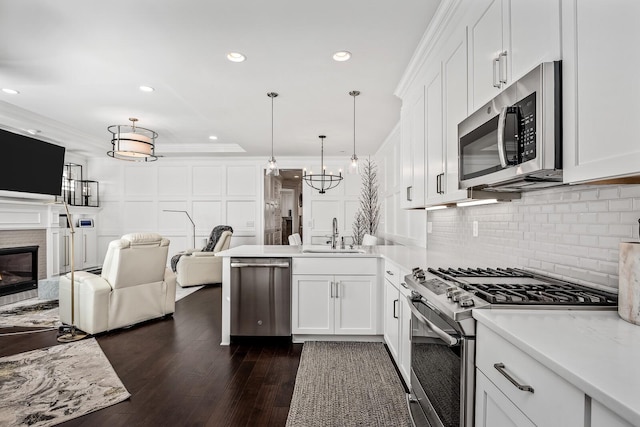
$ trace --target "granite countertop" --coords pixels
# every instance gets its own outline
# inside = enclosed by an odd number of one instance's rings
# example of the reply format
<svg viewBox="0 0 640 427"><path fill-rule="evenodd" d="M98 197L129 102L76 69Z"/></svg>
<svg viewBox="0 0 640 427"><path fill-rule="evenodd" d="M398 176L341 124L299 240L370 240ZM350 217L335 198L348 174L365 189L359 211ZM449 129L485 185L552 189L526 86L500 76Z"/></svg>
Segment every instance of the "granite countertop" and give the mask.
<svg viewBox="0 0 640 427"><path fill-rule="evenodd" d="M591 397L634 425L640 425L640 326L629 323L621 319L616 310L522 310L492 309L490 310L473 310L473 317Z"/></svg>

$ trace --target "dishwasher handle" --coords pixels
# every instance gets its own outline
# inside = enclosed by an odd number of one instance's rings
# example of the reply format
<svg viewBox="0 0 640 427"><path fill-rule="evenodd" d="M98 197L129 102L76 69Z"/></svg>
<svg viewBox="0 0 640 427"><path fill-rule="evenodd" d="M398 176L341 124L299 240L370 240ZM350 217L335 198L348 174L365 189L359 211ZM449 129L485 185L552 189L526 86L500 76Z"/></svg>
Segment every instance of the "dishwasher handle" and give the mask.
<svg viewBox="0 0 640 427"><path fill-rule="evenodd" d="M272 267L277 268L288 268L290 267L289 263L284 262L282 263L250 263L236 262L232 262L231 265L232 268L258 267L265 267L270 268Z"/></svg>

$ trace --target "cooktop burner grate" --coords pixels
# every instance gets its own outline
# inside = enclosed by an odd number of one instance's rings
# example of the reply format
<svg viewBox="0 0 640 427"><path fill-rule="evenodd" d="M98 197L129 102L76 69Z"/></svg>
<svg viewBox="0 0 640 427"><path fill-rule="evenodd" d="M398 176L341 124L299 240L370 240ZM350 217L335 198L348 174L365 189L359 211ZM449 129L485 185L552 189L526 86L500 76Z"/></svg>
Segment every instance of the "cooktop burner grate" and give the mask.
<svg viewBox="0 0 640 427"><path fill-rule="evenodd" d="M428 271L438 276L447 275L451 277L462 277L460 278L469 277L532 277L531 275L523 271L511 268L456 268L458 269L450 268L438 268L437 270L429 267Z"/></svg>
<svg viewBox="0 0 640 427"><path fill-rule="evenodd" d="M460 287L493 304L555 305L616 305L617 301L614 295L580 287L574 284L556 284L542 285L520 284L461 284Z"/></svg>

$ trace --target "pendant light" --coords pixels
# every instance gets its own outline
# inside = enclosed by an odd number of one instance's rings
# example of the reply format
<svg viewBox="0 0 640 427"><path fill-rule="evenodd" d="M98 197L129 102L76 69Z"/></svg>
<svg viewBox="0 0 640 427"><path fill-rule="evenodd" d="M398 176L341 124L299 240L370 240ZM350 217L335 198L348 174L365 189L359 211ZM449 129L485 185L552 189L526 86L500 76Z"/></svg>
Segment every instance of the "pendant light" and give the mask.
<svg viewBox="0 0 640 427"><path fill-rule="evenodd" d="M306 168L303 171L303 180L311 187L319 191L320 194L324 194L328 190L336 187L343 179L341 169L338 175L333 175L333 172L326 173L326 167L324 163L323 147L325 135L320 135L321 143L321 173L315 175L311 172L307 173Z"/></svg>
<svg viewBox="0 0 640 427"><path fill-rule="evenodd" d="M268 161L266 169L266 175L271 176L279 176L279 171L276 160L273 154L273 140L274 142L273 134L274 130L273 121L274 121L273 116L273 102L274 98L278 96L278 93L270 92L266 94L271 100L271 156Z"/></svg>
<svg viewBox="0 0 640 427"><path fill-rule="evenodd" d="M108 156L121 160L150 162L158 160L155 154L155 140L159 135L154 131L136 126L137 118L128 118L133 123L130 125L113 125L108 127L108 131L112 134L112 150L107 152Z"/></svg>
<svg viewBox="0 0 640 427"><path fill-rule="evenodd" d="M359 170L358 159L356 152L355 146L356 138L356 129L355 125L356 115L356 96L360 95L360 91L355 90L348 92L353 98L354 103L353 114L354 120L353 135L353 154L351 158L351 162L348 171L352 174L357 174Z"/></svg>

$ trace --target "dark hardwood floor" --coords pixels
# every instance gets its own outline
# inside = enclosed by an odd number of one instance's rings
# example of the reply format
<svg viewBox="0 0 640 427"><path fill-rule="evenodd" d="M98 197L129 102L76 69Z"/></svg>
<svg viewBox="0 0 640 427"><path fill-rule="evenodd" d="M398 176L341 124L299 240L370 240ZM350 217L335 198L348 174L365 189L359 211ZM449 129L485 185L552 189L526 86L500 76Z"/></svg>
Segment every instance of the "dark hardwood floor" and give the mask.
<svg viewBox="0 0 640 427"><path fill-rule="evenodd" d="M134 327L97 336L98 342L120 378L132 396L126 401L67 422L61 426L279 426L285 425L303 345L275 339L253 340L220 347L221 313L221 287L212 286L204 288L177 302L174 317L148 322ZM57 344L55 331L23 335L0 336L0 357Z"/></svg>

